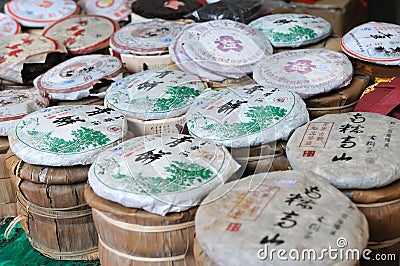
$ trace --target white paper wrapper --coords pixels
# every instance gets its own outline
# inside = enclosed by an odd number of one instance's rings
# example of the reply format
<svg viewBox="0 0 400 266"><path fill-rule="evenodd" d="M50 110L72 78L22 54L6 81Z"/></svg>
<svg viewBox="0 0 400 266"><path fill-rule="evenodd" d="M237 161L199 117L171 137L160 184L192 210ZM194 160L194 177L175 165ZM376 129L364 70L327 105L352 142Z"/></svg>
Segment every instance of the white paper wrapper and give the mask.
<svg viewBox="0 0 400 266"><path fill-rule="evenodd" d="M209 194L197 211L195 220L196 238L202 248L210 259L217 265L350 265L354 265L356 260L341 259L339 254L345 254L346 250L358 250L360 257L367 244L368 236L368 226L366 218L346 196L318 176L310 172L294 171L263 173L242 179L237 182L231 182L219 187ZM315 250L315 259L305 259L300 258L303 250ZM280 255L288 260L280 260L276 252L271 257L270 253L272 249L278 250L283 249L286 253ZM336 260L326 252L330 247L338 250ZM300 259L295 260L296 253Z"/></svg>
<svg viewBox="0 0 400 266"><path fill-rule="evenodd" d="M353 68L351 62L344 54L322 48L316 49L302 49L282 52L269 57L265 61L261 62L255 66L254 75L253 77L257 84L287 89L297 93L303 98L306 98L346 86L350 83L353 75Z"/></svg>
<svg viewBox="0 0 400 266"><path fill-rule="evenodd" d="M44 63L48 53L52 52L67 53L65 47L57 42L48 38L41 36L23 33L11 36L4 36L0 38L0 78L3 79L19 83L23 83L21 72L25 63Z"/></svg>
<svg viewBox="0 0 400 266"><path fill-rule="evenodd" d="M21 27L18 22L15 21L11 16L1 13L0 14L0 37L14 35L19 33L21 29Z"/></svg>
<svg viewBox="0 0 400 266"><path fill-rule="evenodd" d="M104 0L97 1L89 0L80 0L78 3L81 8L88 14L94 14L104 16L116 21L127 21L129 17L131 4L126 0L112 0L114 1Z"/></svg>
<svg viewBox="0 0 400 266"><path fill-rule="evenodd" d="M315 43L326 38L331 34L332 30L331 24L323 18L305 14L274 14L272 15L268 15L251 22L249 25L266 35L274 47L297 47L310 44Z"/></svg>
<svg viewBox="0 0 400 266"><path fill-rule="evenodd" d="M383 65L400 65L400 25L377 22L369 22L364 24L363 24L356 27L344 35L341 41L341 45L344 52L348 55L357 59Z"/></svg>
<svg viewBox="0 0 400 266"><path fill-rule="evenodd" d="M109 18L97 15L81 15L67 18L58 21L49 26L43 31L42 35L56 40L65 45L70 54L85 54L94 52L108 47L110 38L119 28L118 24L116 22Z"/></svg>
<svg viewBox="0 0 400 266"><path fill-rule="evenodd" d="M46 107L49 105L49 99L44 97L40 95L38 91L33 88L31 89L7 90L0 91L0 136L7 136L8 130L16 124L18 120L28 114Z"/></svg>
<svg viewBox="0 0 400 266"><path fill-rule="evenodd" d="M249 85L239 87L226 89L218 91L207 90L199 96L191 106L186 115L188 129L191 135L205 139L210 139L226 146L235 148L256 146L267 143L287 138L295 129L309 121L308 114L305 103L298 95L287 90L279 90L257 85Z"/></svg>
<svg viewBox="0 0 400 266"><path fill-rule="evenodd" d="M351 112L340 114L330 114L316 119L296 130L290 138L287 144L287 156L293 169L310 170L322 177L338 188L343 189L367 189L384 186L400 178L400 158L398 154L400 147L400 123L397 119L374 113Z"/></svg>
<svg viewBox="0 0 400 266"><path fill-rule="evenodd" d="M47 0L43 1L27 0L12 0L7 3L4 7L5 13L9 15L19 22L22 25L28 27L44 27L58 20L62 19L66 17L76 15L79 11L79 7L74 1L70 0Z"/></svg>
<svg viewBox="0 0 400 266"><path fill-rule="evenodd" d="M45 165L50 166L61 166L84 165L91 164L99 153L109 147L117 145L127 133L127 126L124 117L115 111L99 106L94 105L90 106L84 105L67 105L47 108L30 114L19 120L15 127L9 130L9 135L10 147L15 154L24 161L31 164Z"/></svg>
<svg viewBox="0 0 400 266"><path fill-rule="evenodd" d="M206 80L217 81L222 81L228 77L222 75L218 75L208 70L204 69L200 66L194 61L193 61L183 52L182 47L182 41L188 28L194 27L194 24L190 24L185 26L185 27L177 36L171 43L169 47L169 52L171 59L176 65L180 69L187 73L200 77ZM239 78L246 75L245 73L241 73L238 75L231 75L235 78ZM233 69L229 67L229 71ZM223 66L222 68L227 68Z"/></svg>
<svg viewBox="0 0 400 266"><path fill-rule="evenodd" d="M195 76L187 74L181 71L165 70L148 70L128 76L119 82L113 83L107 91L105 100L108 107L115 109L128 117L144 120L150 120L176 117L186 113L195 98L201 94L205 87L201 80Z"/></svg>
<svg viewBox="0 0 400 266"><path fill-rule="evenodd" d="M197 74L203 78L215 81L221 81L227 78L240 78L253 71L254 65L272 54L272 47L268 40L263 34L252 28L244 24L228 20L218 20L208 22L193 24L185 27L175 40L171 44L169 48L172 60L180 67L181 62L190 61L200 69L194 69L189 66L185 67L185 72L188 68L188 73Z"/></svg>
<svg viewBox="0 0 400 266"><path fill-rule="evenodd" d="M89 183L95 193L101 197L118 203L127 207L139 208L155 214L164 215L170 212L178 212L186 210L199 204L208 193L224 182L238 170L239 166L232 158L227 150L211 141L196 139L188 135L170 134L141 136L124 142L117 146L102 153L92 165L89 171Z"/></svg>
<svg viewBox="0 0 400 266"><path fill-rule="evenodd" d="M91 95L91 89L102 80L107 80L118 81L122 79L123 66L120 60L113 56L107 55L93 54L74 57L59 64L38 77L34 80L34 84L37 89L49 95L53 100L77 100Z"/></svg>
<svg viewBox="0 0 400 266"><path fill-rule="evenodd" d="M110 40L110 48L121 54L150 55L162 54L168 52L168 47L172 41L185 25L177 22L158 19L147 19L145 20L135 21L123 27L114 34Z"/></svg>

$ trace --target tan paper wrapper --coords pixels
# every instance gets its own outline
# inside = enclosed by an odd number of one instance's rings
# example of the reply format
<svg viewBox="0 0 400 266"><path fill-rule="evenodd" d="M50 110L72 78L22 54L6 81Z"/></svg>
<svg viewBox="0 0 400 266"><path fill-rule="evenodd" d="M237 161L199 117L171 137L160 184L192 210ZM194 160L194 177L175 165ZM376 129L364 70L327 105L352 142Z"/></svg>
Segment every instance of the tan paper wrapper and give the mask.
<svg viewBox="0 0 400 266"><path fill-rule="evenodd" d="M310 115L310 119L313 119L322 116L326 114L341 113L349 112L353 111L361 95L367 86L369 82L369 77L365 75L360 74L356 74L349 85L343 88L338 89L333 91L326 94L315 96L304 100Z"/></svg>
<svg viewBox="0 0 400 266"><path fill-rule="evenodd" d="M343 251L357 249L360 253L366 247L368 236L368 224L364 216L347 197L324 180L311 172L299 171L283 171L254 175L235 182L228 183L211 192L199 208L195 218L196 236L201 248L216 265L354 265L357 260L345 260L326 256L321 260L293 260L289 255L292 249L313 249L317 254L321 254L322 250L329 247L343 249ZM286 250L288 260L280 260L276 256L272 259L269 251L282 249ZM263 253L268 258L260 259ZM339 241L345 239L345 242Z"/></svg>

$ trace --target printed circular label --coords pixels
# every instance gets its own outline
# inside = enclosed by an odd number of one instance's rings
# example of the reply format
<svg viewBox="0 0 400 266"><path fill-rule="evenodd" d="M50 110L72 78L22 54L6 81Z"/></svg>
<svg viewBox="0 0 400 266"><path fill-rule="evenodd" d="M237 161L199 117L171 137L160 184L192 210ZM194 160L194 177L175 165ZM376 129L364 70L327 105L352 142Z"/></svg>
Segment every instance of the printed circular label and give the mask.
<svg viewBox="0 0 400 266"><path fill-rule="evenodd" d="M272 89L267 87L256 85L248 85L246 86L226 89L218 91L208 90L198 97L191 106L186 115L188 129L190 134L200 138L213 140L226 146L234 148L255 146L279 140L283 138L287 138L293 130L308 121L308 113L306 109L305 104L299 96L287 90L279 89Z"/></svg>
<svg viewBox="0 0 400 266"><path fill-rule="evenodd" d="M94 192L101 197L121 204L128 207L140 208L153 213L164 215L169 212L179 212L190 208L199 204L204 197L213 189L224 182L238 169L238 165L232 158L226 149L218 146L214 142L195 138L189 135L171 134L139 136L124 142L117 146L102 153L93 164L89 171L89 182Z"/></svg>
<svg viewBox="0 0 400 266"><path fill-rule="evenodd" d="M124 121L124 116L110 109L101 106L67 105L47 108L30 114L19 120L15 128L10 131L10 142L11 148L16 155L24 161L33 164L55 166L63 166L83 164L83 165L90 164L94 161L96 155L108 147L118 144L126 133L126 121Z"/></svg>
<svg viewBox="0 0 400 266"><path fill-rule="evenodd" d="M12 0L7 3L4 7L5 13L9 15L20 23L21 25L29 27L44 27L58 20L62 19L66 17L72 16L78 13L79 9L78 5L74 1L68 0L42 0L38 1L34 0Z"/></svg>
<svg viewBox="0 0 400 266"><path fill-rule="evenodd" d="M187 29L186 37L184 41L183 49L186 51L188 56L194 60L210 60L221 64L230 65L234 67L238 67L243 65L254 64L272 53L272 47L267 38L256 30L244 24L228 20L218 20L204 23L196 24L192 27Z"/></svg>
<svg viewBox="0 0 400 266"><path fill-rule="evenodd" d="M89 96L89 90L103 79L114 80L118 80L122 78L122 64L119 59L113 56L107 55L94 54L92 55L85 55L72 58L59 64L38 77L34 82L35 87L39 90L49 94L54 99L64 100L65 99L75 100L80 98Z"/></svg>
<svg viewBox="0 0 400 266"><path fill-rule="evenodd" d="M368 224L366 218L346 196L315 174L303 171L283 171L258 174L219 186L206 197L197 211L195 220L196 238L200 245L211 261L215 262L219 265L295 265L299 264L310 265L311 258L317 258L324 265L343 265L350 266L358 263L358 258L351 256L345 258L338 256L328 256L326 251L331 248L344 253L349 250L356 251L361 254L368 241ZM301 258L305 258L306 263L301 263ZM315 254L309 258L304 254Z"/></svg>
<svg viewBox="0 0 400 266"><path fill-rule="evenodd" d="M266 35L266 36L274 47L297 47L302 45L306 45L317 42L327 37L331 34L332 30L331 24L323 18L305 14L274 14L272 15L264 16L250 23L249 25Z"/></svg>
<svg viewBox="0 0 400 266"><path fill-rule="evenodd" d="M0 14L0 37L8 36L17 34L20 32L21 28L21 27L18 22L16 22L13 18L8 15L1 13Z"/></svg>
<svg viewBox="0 0 400 266"><path fill-rule="evenodd" d="M107 107L108 106L120 112L129 117L145 120L170 118L179 116L185 113L198 95L199 96L204 89L204 85L196 76L190 75L180 71L164 70L147 70L126 77L120 81L112 84L108 90L106 96Z"/></svg>
<svg viewBox="0 0 400 266"><path fill-rule="evenodd" d="M66 52L56 41L42 36L24 33L10 36L4 36L0 38L0 78L20 83L22 83L21 73L24 62L35 55L44 55L44 59L47 53L54 52Z"/></svg>
<svg viewBox="0 0 400 266"><path fill-rule="evenodd" d="M104 16L116 21L128 20L128 18L131 12L130 7L126 0L95 0L97 1L89 0L80 0L79 4L87 14L94 14Z"/></svg>
<svg viewBox="0 0 400 266"><path fill-rule="evenodd" d="M287 143L287 156L294 170L310 170L322 177L338 188L343 189L368 189L384 186L393 182L399 178L400 160L398 153L400 146L400 125L399 120L379 114L359 112L352 112L340 114L330 114L316 119L296 130Z"/></svg>
<svg viewBox="0 0 400 266"><path fill-rule="evenodd" d="M400 65L400 25L377 22L369 22L356 27L344 35L341 41L341 45L344 52L350 56L362 60L374 63L388 65Z"/></svg>
<svg viewBox="0 0 400 266"><path fill-rule="evenodd" d="M270 56L264 61L256 65L253 78L259 84L279 88L287 89L297 93L303 98L307 98L319 94L331 91L331 90L343 87L349 84L352 78L353 72L353 68L351 62L344 54L321 48L316 49L303 49L283 52Z"/></svg>
<svg viewBox="0 0 400 266"><path fill-rule="evenodd" d="M114 50L120 53L143 55L159 54L168 52L168 48L172 40L174 39L184 26L184 25L176 22L159 19L150 19L148 20L143 20L131 23L123 27L112 36L110 40L110 47Z"/></svg>
<svg viewBox="0 0 400 266"><path fill-rule="evenodd" d="M169 52L171 59L179 68L187 73L206 79L206 80L219 81L226 79L223 75L218 75L200 66L194 61L191 60L184 52L182 48L182 40L187 30L188 29L194 26L194 24L190 24L185 26L185 27L177 36L171 43L169 47ZM225 70L225 66L220 66L223 71ZM246 74L243 72L242 76Z"/></svg>
<svg viewBox="0 0 400 266"><path fill-rule="evenodd" d="M39 92L33 88L31 89L7 90L0 91L0 135L2 136L6 136L9 129L13 124L14 126L14 121L20 119L28 114L46 107L49 105L49 99L41 96Z"/></svg>
<svg viewBox="0 0 400 266"><path fill-rule="evenodd" d="M65 45L70 54L82 54L89 53L108 47L110 38L113 33L117 31L119 27L117 23L111 19L102 16L94 15L81 15L63 19L47 27L43 32L42 35L56 40Z"/></svg>

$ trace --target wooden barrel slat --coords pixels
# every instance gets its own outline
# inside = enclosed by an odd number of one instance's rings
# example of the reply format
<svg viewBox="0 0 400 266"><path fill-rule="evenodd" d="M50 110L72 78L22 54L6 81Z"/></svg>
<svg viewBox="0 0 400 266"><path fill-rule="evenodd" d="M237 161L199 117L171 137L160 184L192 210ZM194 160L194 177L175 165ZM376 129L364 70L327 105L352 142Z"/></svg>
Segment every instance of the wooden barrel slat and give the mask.
<svg viewBox="0 0 400 266"><path fill-rule="evenodd" d="M177 260L166 262L154 262L154 264L150 264L139 259L129 259L129 257L134 257L150 259L167 258L188 254L192 254L193 240L195 232L194 227L194 223L181 229L173 229L162 232L146 232L136 228L125 229L124 226L133 227L137 225L155 228L158 229L164 226L178 226L182 224L193 222L197 208L193 208L179 213L171 213L164 216L149 213L143 210L132 208L128 208L113 202L104 199L96 195L88 185L85 187L85 197L87 202L93 209L93 216L100 239L109 247L105 248L99 245L100 260L102 264L112 265L183 265ZM128 257L120 256L115 253L121 253ZM118 251L113 253L110 249ZM190 259L184 257L184 261Z"/></svg>

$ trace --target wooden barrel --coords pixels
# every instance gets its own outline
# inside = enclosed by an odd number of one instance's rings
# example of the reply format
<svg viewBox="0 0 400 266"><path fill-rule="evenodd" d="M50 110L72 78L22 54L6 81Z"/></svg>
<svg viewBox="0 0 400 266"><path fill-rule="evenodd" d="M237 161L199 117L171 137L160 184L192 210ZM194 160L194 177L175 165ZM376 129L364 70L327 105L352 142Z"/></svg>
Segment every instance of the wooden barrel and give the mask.
<svg viewBox="0 0 400 266"><path fill-rule="evenodd" d="M330 92L326 94L319 95L304 99L308 111L310 115L310 119L312 119L328 114L351 112L353 111L357 103L363 92L368 85L369 81L369 76L358 74L360 75L354 75L351 83L343 88L338 89Z"/></svg>
<svg viewBox="0 0 400 266"><path fill-rule="evenodd" d="M94 221L99 235L99 254L101 265L131 265L140 266L144 265L173 266L194 265L193 257L194 219L197 208L192 208L186 211L175 213L170 213L165 216L161 216L138 209L125 207L121 205L104 199L96 195L88 184L85 189L85 199L92 208Z"/></svg>
<svg viewBox="0 0 400 266"><path fill-rule="evenodd" d="M0 219L5 218L16 216L17 212L16 211L16 199L15 190L12 184L9 173L6 167L5 161L6 157L6 153L9 148L8 137L0 137Z"/></svg>
<svg viewBox="0 0 400 266"><path fill-rule="evenodd" d="M247 176L253 174L266 172L279 171L290 170L291 168L289 161L288 161L285 153L285 149L286 141L279 141L274 143L269 143L262 145L254 147L246 148L230 148L231 155L232 155L236 162L238 162L241 166L238 172L242 177Z"/></svg>
<svg viewBox="0 0 400 266"><path fill-rule="evenodd" d="M84 187L86 183L89 166L53 167L34 165L23 162L9 150L6 156L6 164L12 178L17 194L17 212L22 218L21 224L31 245L45 256L58 260L93 260L98 258L97 245L97 234L91 213L91 209L86 202L84 196Z"/></svg>
<svg viewBox="0 0 400 266"><path fill-rule="evenodd" d="M359 209L367 218L369 226L369 242L367 247L373 251L369 256L371 258L375 258L376 254L396 254L396 260L392 261L386 261L387 265L397 265L400 258L400 180L399 180L381 188L362 190L354 190L344 191L349 196ZM361 264L372 265L373 261L365 261Z"/></svg>

